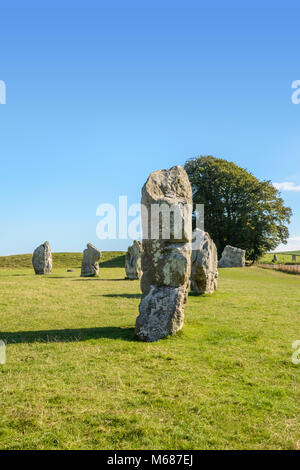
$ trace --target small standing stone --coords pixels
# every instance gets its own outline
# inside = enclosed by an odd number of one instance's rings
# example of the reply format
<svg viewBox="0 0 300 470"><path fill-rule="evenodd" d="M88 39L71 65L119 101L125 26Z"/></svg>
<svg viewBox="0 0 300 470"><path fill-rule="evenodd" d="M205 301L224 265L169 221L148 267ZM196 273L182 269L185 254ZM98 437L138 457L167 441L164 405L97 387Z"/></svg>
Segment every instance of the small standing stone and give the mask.
<svg viewBox="0 0 300 470"><path fill-rule="evenodd" d="M272 260L272 262L277 262L277 257L275 253Z"/></svg>
<svg viewBox="0 0 300 470"><path fill-rule="evenodd" d="M208 233L198 229L195 233L195 242L198 247L197 249L193 249L191 260L191 291L197 294L213 293L217 287L218 279L218 264L217 249L215 244Z"/></svg>
<svg viewBox="0 0 300 470"><path fill-rule="evenodd" d="M138 241L134 240L133 245L129 247L125 257L125 269L127 278L132 280L137 279L141 279L142 275L141 261L142 249L142 243Z"/></svg>
<svg viewBox="0 0 300 470"><path fill-rule="evenodd" d="M52 269L52 255L49 243L47 240L45 243L36 248L33 254L32 261L33 266L35 271L35 274L39 275L46 274L50 274Z"/></svg>
<svg viewBox="0 0 300 470"><path fill-rule="evenodd" d="M191 246L192 189L187 175L184 169L178 165L168 170L161 170L151 173L142 190L142 208L146 208L146 213L142 219L143 241L142 267L143 273L141 281L142 297L139 307L139 315L136 320L136 334L139 339L148 342L156 341L169 335L173 335L184 326L184 308L186 302L190 276ZM153 227L153 222L151 218L152 208L156 205L163 205L167 209L173 208L175 215L175 209L177 214L169 223L164 223L162 218L157 219L159 237L151 237L150 233ZM170 235L164 236L165 229L170 229ZM186 210L188 205L191 210Z"/></svg>
<svg viewBox="0 0 300 470"><path fill-rule="evenodd" d="M239 248L228 245L224 248L222 255L222 256L219 262L219 267L244 267L245 265L245 250L243 250Z"/></svg>
<svg viewBox="0 0 300 470"><path fill-rule="evenodd" d="M86 248L83 253L83 256L81 268L81 277L90 277L98 275L99 271L99 262L98 262L101 256L101 252L95 247L92 244L88 243Z"/></svg>

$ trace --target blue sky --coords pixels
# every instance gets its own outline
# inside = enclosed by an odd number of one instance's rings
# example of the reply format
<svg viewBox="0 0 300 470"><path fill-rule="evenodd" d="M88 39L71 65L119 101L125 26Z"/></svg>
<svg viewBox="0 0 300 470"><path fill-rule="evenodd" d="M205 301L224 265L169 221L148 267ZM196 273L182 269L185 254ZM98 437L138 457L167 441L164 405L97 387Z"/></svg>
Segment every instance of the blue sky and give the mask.
<svg viewBox="0 0 300 470"><path fill-rule="evenodd" d="M176 1L55 1L49 2L12 0L1 7L0 50L0 79L5 81L7 88L6 105L0 105L1 213L0 255L31 252L40 243L49 239L53 251L82 251L89 240L103 250L127 249L129 240L98 240L96 234L96 209L100 203L117 204L119 195L127 195L129 204L139 202L141 187L151 171L183 163L190 157L209 154L231 160L253 172L257 177L281 183L283 197L294 213L290 229L291 239L287 248L300 249L300 105L291 104L292 82L300 78L299 52L300 48L299 7L298 2Z"/></svg>

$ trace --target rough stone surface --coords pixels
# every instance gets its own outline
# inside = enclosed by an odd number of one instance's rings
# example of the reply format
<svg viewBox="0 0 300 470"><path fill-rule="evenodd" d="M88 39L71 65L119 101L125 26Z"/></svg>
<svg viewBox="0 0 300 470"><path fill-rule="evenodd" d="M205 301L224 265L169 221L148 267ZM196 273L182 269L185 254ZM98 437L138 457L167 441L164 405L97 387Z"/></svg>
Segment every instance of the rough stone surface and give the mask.
<svg viewBox="0 0 300 470"><path fill-rule="evenodd" d="M222 255L222 256L219 262L219 267L244 267L245 265L245 250L227 245L224 249Z"/></svg>
<svg viewBox="0 0 300 470"><path fill-rule="evenodd" d="M32 261L33 266L35 273L39 275L52 273L51 272L52 268L52 255L49 243L47 240L45 243L36 248L33 254Z"/></svg>
<svg viewBox="0 0 300 470"><path fill-rule="evenodd" d="M125 266L126 276L127 278L132 280L137 279L141 279L142 275L141 261L142 249L142 243L138 241L134 240L133 245L129 247L125 257Z"/></svg>
<svg viewBox="0 0 300 470"><path fill-rule="evenodd" d="M217 287L218 279L218 262L217 249L215 244L208 233L201 230L197 229L196 233L197 237L193 241L193 249L195 243L196 247L192 250L191 265L191 292L198 294L213 293Z"/></svg>
<svg viewBox="0 0 300 470"><path fill-rule="evenodd" d="M277 262L277 257L278 256L274 255L272 261L273 262Z"/></svg>
<svg viewBox="0 0 300 470"><path fill-rule="evenodd" d="M98 275L99 271L99 264L98 262L101 256L101 252L95 247L91 244L89 243L83 253L83 256L81 268L81 277L89 277L93 276Z"/></svg>
<svg viewBox="0 0 300 470"><path fill-rule="evenodd" d="M140 313L136 321L136 334L142 341L156 341L169 335L173 335L182 328L184 321L184 308L186 301L190 275L191 245L191 211L186 211L186 204L191 210L192 204L192 189L187 175L183 167L177 166L167 170L161 170L151 173L142 190L142 208L147 209L147 215L142 213L143 244L142 263L142 269L143 273L141 281L142 297L139 309ZM170 217L171 223L163 217L158 218L159 238L151 237L151 208L153 204L165 204L165 207L171 208L177 213L178 217ZM168 238L164 232L166 228L171 228ZM184 230L178 231L178 227L183 228L183 221L185 221Z"/></svg>

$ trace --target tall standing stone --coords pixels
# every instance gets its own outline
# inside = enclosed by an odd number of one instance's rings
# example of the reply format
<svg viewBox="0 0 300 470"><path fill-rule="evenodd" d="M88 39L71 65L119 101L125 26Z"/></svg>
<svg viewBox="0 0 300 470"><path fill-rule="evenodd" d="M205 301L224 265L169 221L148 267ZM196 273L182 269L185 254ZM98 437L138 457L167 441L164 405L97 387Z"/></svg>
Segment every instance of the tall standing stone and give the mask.
<svg viewBox="0 0 300 470"><path fill-rule="evenodd" d="M47 240L45 243L36 248L33 254L32 261L32 263L34 268L35 274L39 275L46 274L50 274L52 269L52 255L49 243Z"/></svg>
<svg viewBox="0 0 300 470"><path fill-rule="evenodd" d="M99 262L98 262L101 256L101 252L95 247L92 244L88 243L86 248L83 253L83 256L81 268L81 277L91 277L97 275L98 275L99 271Z"/></svg>
<svg viewBox="0 0 300 470"><path fill-rule="evenodd" d="M193 239L193 247L191 261L191 292L198 294L213 293L217 287L218 279L218 262L217 249L215 244L208 233L201 230L197 229L195 235L195 243Z"/></svg>
<svg viewBox="0 0 300 470"><path fill-rule="evenodd" d="M142 243L138 241L134 240L133 245L129 247L125 257L125 266L126 276L127 278L132 280L137 279L141 279L142 275L141 261L142 249Z"/></svg>
<svg viewBox="0 0 300 470"><path fill-rule="evenodd" d="M222 255L222 256L219 262L219 267L244 267L245 265L245 250L227 245L224 249Z"/></svg>
<svg viewBox="0 0 300 470"><path fill-rule="evenodd" d="M139 315L136 320L136 334L139 339L150 342L158 340L169 335L173 335L182 328L184 321L184 309L186 301L190 275L191 243L192 190L186 171L178 165L168 170L159 170L151 173L142 189L142 219L143 241L142 267L143 275L141 281L142 297L139 307ZM167 211L173 210L169 219L162 214L158 215L156 211L159 206Z"/></svg>

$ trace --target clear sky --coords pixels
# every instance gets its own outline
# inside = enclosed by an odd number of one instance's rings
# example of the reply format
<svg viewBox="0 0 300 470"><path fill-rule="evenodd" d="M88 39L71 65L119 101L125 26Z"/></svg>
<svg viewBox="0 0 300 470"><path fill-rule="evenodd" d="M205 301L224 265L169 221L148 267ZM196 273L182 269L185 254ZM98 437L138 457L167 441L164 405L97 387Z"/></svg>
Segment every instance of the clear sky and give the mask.
<svg viewBox="0 0 300 470"><path fill-rule="evenodd" d="M0 49L0 79L6 82L6 105L0 104L1 216L0 255L31 252L40 243L49 240L53 251L82 251L89 240L103 250L127 249L127 240L98 240L96 234L96 207L102 203L117 204L119 195L127 195L129 204L139 202L141 187L151 171L184 163L188 158L208 154L230 160L251 171L258 177L282 184L282 195L294 213L290 229L291 239L287 248L300 248L300 106L292 103L292 82L300 78L300 31L299 24L300 4L296 1L184 1L168 0L134 1L68 0L51 2L11 0L1 4Z"/></svg>

